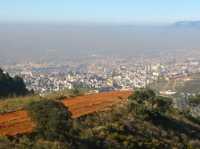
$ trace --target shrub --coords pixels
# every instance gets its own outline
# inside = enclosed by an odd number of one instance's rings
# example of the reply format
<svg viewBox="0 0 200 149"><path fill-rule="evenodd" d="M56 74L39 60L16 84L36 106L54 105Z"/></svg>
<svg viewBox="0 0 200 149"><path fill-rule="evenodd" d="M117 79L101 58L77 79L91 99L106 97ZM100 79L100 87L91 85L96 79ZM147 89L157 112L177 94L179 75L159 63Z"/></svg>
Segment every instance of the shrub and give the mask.
<svg viewBox="0 0 200 149"><path fill-rule="evenodd" d="M165 97L161 96L157 96L154 101L153 104L153 110L158 111L156 112L164 113L168 111L171 107L172 103L172 99Z"/></svg>
<svg viewBox="0 0 200 149"><path fill-rule="evenodd" d="M151 112L159 113L163 113L163 114L168 111L171 107L172 103L172 99L166 97L160 96L156 96L156 94L153 90L149 89L139 89L141 90L136 90L129 98L129 104L128 106L131 112L133 109L136 114L144 115L146 113L153 113Z"/></svg>
<svg viewBox="0 0 200 149"><path fill-rule="evenodd" d="M13 148L14 148L14 144L6 137L2 136L0 136L0 149Z"/></svg>
<svg viewBox="0 0 200 149"><path fill-rule="evenodd" d="M72 123L71 125L71 121L72 122L71 118L71 114L68 110L62 103L50 100L41 100L43 101L34 102L29 104L27 108L31 117L35 122L37 125L36 130L36 134L40 137L50 140L64 140L69 136Z"/></svg>
<svg viewBox="0 0 200 149"><path fill-rule="evenodd" d="M155 98L156 96L155 92L153 90L149 89L138 89L140 90L136 90L129 98L129 100L135 100L140 104L145 102L143 101L151 100Z"/></svg>
<svg viewBox="0 0 200 149"><path fill-rule="evenodd" d="M153 101L156 97L156 95L154 91L153 90L144 88L145 89L140 89L135 91L128 99L129 99L129 109L131 110L135 110L133 111L137 114L142 114L146 111L149 106L152 107L152 104ZM150 103L151 105L149 105Z"/></svg>

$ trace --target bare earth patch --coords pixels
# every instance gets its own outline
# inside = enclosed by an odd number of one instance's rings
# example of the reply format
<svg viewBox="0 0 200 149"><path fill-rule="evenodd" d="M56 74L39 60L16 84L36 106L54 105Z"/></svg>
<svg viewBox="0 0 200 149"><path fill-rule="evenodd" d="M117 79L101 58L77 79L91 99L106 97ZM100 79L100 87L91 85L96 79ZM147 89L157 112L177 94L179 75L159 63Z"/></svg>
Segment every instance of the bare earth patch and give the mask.
<svg viewBox="0 0 200 149"><path fill-rule="evenodd" d="M75 118L85 115L104 110L106 109L106 110L115 105L121 102L126 100L131 94L133 92L129 91L112 91L114 92L109 92L80 96L68 99L62 101L64 105L68 107L72 114L72 117ZM12 112L1 115L0 116L0 135L4 135L13 136L20 134L28 133L32 132L35 126L35 124L30 120L32 119L28 116L28 112L25 110L20 110L18 111Z"/></svg>

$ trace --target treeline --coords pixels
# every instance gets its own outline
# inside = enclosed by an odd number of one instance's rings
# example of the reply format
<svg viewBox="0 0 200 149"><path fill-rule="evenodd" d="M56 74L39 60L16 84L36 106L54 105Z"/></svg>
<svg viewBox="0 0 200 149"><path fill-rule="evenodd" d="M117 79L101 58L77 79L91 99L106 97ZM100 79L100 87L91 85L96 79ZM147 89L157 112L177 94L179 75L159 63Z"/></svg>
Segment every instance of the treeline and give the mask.
<svg viewBox="0 0 200 149"><path fill-rule="evenodd" d="M12 77L7 73L4 73L2 69L0 67L0 98L7 97L18 96L22 96L32 93L32 91L27 90L26 86L22 78L18 76Z"/></svg>

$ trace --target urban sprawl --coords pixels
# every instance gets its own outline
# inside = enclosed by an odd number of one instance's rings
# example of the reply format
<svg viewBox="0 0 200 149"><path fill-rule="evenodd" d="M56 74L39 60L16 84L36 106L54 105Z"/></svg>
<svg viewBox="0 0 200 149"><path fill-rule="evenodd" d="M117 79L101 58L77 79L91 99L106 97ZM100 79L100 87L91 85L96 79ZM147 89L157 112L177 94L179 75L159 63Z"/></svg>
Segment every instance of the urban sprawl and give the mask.
<svg viewBox="0 0 200 149"><path fill-rule="evenodd" d="M125 58L109 57L95 56L95 55L85 59L67 60L61 64L53 62L48 63L46 62L34 63L32 62L4 65L4 70L14 75L19 75L24 79L28 89L32 89L40 94L55 91L66 89L71 89L77 87L84 87L90 89L91 91L98 92L114 90L129 90L134 88L138 88L145 87L159 79L161 77L166 80L175 79L186 79L189 74L200 72L200 60L196 59L192 59L188 58L181 61L177 62L175 58L172 58L165 60L149 58L136 58L132 57ZM165 94L172 94L176 92L170 91L165 91Z"/></svg>

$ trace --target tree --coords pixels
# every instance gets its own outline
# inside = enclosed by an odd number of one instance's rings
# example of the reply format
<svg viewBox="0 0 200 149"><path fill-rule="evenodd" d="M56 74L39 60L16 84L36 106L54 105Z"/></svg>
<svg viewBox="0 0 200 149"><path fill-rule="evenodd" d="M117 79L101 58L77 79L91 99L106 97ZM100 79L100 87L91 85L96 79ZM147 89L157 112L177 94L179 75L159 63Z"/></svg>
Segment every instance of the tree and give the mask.
<svg viewBox="0 0 200 149"><path fill-rule="evenodd" d="M156 94L153 90L149 89L139 89L141 90L136 90L129 98L129 107L135 109L135 112L138 113L138 111L143 113L146 111L151 112L155 112L164 113L171 107L172 101L171 99L166 97L160 96L156 96Z"/></svg>
<svg viewBox="0 0 200 149"><path fill-rule="evenodd" d="M2 69L0 69L0 98L4 97L13 96L22 96L26 95L30 93L26 88L25 84L23 80L23 79L18 76L13 77L15 78L9 77L11 76L7 73L4 73Z"/></svg>
<svg viewBox="0 0 200 149"><path fill-rule="evenodd" d="M33 120L37 124L36 131L39 137L50 140L65 140L69 137L71 126L72 121L71 116L71 112L68 111L68 107L67 109L61 102L58 102L50 100L41 100L43 101L35 102L31 103L27 108L29 112L29 114Z"/></svg>
<svg viewBox="0 0 200 149"><path fill-rule="evenodd" d="M154 91L150 89L138 89L140 90L136 90L129 98L129 100L135 100L140 104L145 103L143 102L149 100L147 101L152 100L154 99L156 95Z"/></svg>
<svg viewBox="0 0 200 149"><path fill-rule="evenodd" d="M171 107L172 103L172 99L167 97L159 96L157 96L153 102L153 109L151 109L160 113L164 113L168 111Z"/></svg>
<svg viewBox="0 0 200 149"><path fill-rule="evenodd" d="M137 114L137 116L140 116L144 117L146 112L149 108L149 104L152 103L156 96L155 92L153 90L145 88L142 89L139 89L135 91L134 92L128 99L129 99L129 106L128 106L130 111L135 111L133 112ZM151 107L152 109L152 104Z"/></svg>

